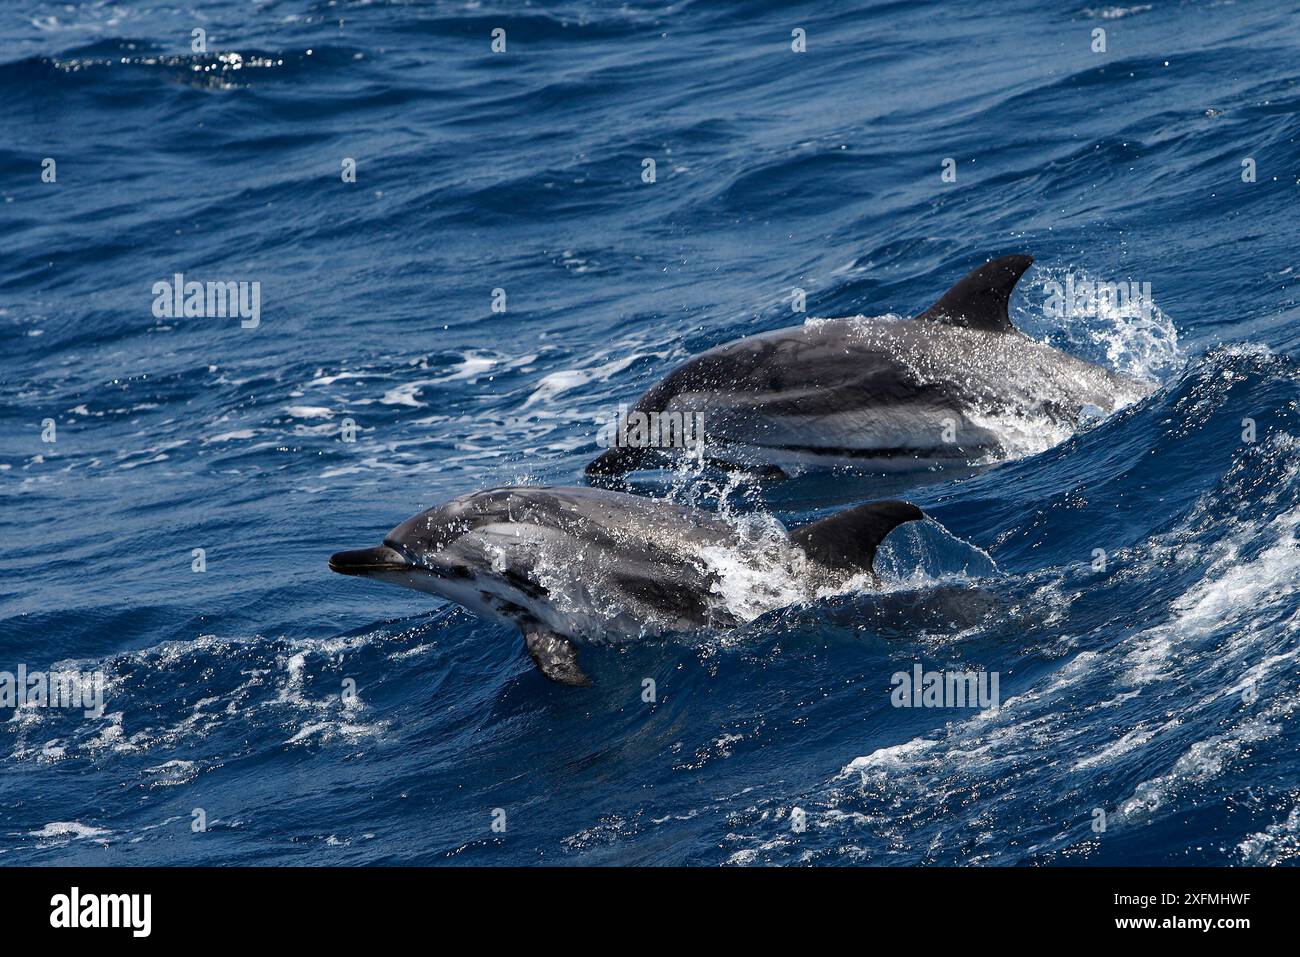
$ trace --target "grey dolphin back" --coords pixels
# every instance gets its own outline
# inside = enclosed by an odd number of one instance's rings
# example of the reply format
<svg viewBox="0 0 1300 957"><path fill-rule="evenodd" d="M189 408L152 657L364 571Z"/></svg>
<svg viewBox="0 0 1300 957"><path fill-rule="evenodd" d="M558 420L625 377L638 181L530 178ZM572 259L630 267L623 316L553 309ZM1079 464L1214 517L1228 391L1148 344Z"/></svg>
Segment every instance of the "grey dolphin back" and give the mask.
<svg viewBox="0 0 1300 957"><path fill-rule="evenodd" d="M1011 292L1034 259L1020 254L997 258L971 271L913 321L853 318L823 321L756 334L709 349L675 368L642 395L634 409L649 413L673 409L707 414L707 460L779 469L782 454L796 460L820 455L861 463L877 458L896 462L917 456L938 460L969 455L971 450L930 442L934 422L970 400L964 391L971 379L960 370L946 376L954 353L976 352L983 360L972 371L988 372L1006 349L1031 341L1017 332L1007 313ZM587 476L595 482L662 464L670 457L661 449L615 447L606 450L586 467ZM934 355L945 356L935 376L917 373ZM743 458L745 448L769 451L748 461ZM980 382L994 388L1002 377L995 373ZM979 433L981 443L996 444L996 435ZM982 339L961 334L968 331L989 334Z"/></svg>
<svg viewBox="0 0 1300 957"><path fill-rule="evenodd" d="M873 565L878 545L897 525L925 518L921 509L911 503L895 500L884 500L854 507L797 529L789 535L791 542L801 548L809 558L829 568L844 571L874 571Z"/></svg>
<svg viewBox="0 0 1300 957"><path fill-rule="evenodd" d="M1017 331L1009 319L1008 308L1010 294L1023 274L1034 261L1029 255L1008 255L984 264L971 272L957 283L929 309L917 316L916 320L934 321L953 326L988 332L1012 333Z"/></svg>

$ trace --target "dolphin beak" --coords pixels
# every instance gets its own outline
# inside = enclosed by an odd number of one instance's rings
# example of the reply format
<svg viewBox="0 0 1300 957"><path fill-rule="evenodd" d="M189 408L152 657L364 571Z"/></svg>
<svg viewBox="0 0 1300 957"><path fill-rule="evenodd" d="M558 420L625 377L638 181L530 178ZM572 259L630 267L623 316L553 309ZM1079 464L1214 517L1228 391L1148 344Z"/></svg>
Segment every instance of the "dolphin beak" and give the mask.
<svg viewBox="0 0 1300 957"><path fill-rule="evenodd" d="M410 565L400 553L385 545L376 547L335 553L329 560L329 566L332 571L343 574L363 577L387 571L397 571L409 569Z"/></svg>

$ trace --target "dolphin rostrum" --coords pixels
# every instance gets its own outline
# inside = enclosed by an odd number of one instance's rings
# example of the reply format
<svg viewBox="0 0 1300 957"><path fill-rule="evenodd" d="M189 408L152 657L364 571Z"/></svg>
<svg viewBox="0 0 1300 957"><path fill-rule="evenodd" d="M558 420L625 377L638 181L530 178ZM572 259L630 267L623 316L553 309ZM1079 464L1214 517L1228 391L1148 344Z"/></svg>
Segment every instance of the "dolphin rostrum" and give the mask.
<svg viewBox="0 0 1300 957"><path fill-rule="evenodd" d="M1088 415L1108 414L1145 396L1152 386L1125 378L1025 336L1010 323L1008 296L1033 259L1026 255L1008 255L974 269L916 319L874 318L809 319L804 325L780 329L720 345L688 360L644 393L627 417L640 413L639 422L673 413L703 421L705 458L722 466L794 472L813 467L854 466L875 471L896 471L993 461L1018 451L1040 451L1067 437ZM587 466L587 476L597 480L665 464L663 449L621 440Z"/></svg>
<svg viewBox="0 0 1300 957"><path fill-rule="evenodd" d="M448 598L482 617L518 626L537 666L547 678L570 686L591 684L577 663L577 643L613 643L641 636L735 626L771 609L814 598L820 593L877 582L872 564L878 544L897 525L925 517L917 506L901 501L879 501L850 508L789 533L770 515L733 520L701 510L608 490L578 487L507 487L473 493L420 513L395 527L379 546L332 555L329 568L339 573L377 579Z"/></svg>

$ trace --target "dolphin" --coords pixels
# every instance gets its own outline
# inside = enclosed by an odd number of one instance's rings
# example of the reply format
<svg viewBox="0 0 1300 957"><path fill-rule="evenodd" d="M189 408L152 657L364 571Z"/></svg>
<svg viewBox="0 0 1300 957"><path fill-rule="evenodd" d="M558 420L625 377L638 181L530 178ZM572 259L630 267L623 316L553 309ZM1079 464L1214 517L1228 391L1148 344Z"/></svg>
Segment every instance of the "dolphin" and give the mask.
<svg viewBox="0 0 1300 957"><path fill-rule="evenodd" d="M911 320L861 317L818 319L720 345L688 360L646 391L626 417L641 413L638 423L670 413L697 417L705 434L703 457L719 466L787 474L822 467L850 466L877 472L898 472L946 466L986 464L1018 451L1040 451L1065 439L1087 418L1111 413L1147 395L1154 387L1118 375L1025 336L1010 321L1007 304L1014 286L1033 261L1029 255L1010 255L988 262L969 273L928 309ZM666 463L667 455L624 427L610 448L588 465L585 473L595 482Z"/></svg>
<svg viewBox="0 0 1300 957"><path fill-rule="evenodd" d="M880 501L853 507L789 532L771 516L756 515L733 521L710 512L615 491L588 487L504 487L469 494L420 513L396 526L378 546L333 554L328 566L337 573L380 580L447 598L484 618L517 626L540 673L554 681L578 687L592 683L579 666L577 645L621 642L644 636L733 627L766 611L814 598L820 593L878 583L872 566L878 544L899 524L924 518L920 508L902 501Z"/></svg>

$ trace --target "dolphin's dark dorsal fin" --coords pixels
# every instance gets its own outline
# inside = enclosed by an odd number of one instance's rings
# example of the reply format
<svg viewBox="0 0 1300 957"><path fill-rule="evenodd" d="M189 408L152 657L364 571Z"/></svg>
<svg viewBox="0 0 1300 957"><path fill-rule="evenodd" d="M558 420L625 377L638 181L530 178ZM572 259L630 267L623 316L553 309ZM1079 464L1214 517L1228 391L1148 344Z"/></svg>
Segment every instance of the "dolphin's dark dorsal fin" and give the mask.
<svg viewBox="0 0 1300 957"><path fill-rule="evenodd" d="M896 527L905 522L923 519L925 514L916 506L903 501L887 500L856 506L796 530L790 536L791 542L803 549L807 556L822 565L839 570L872 570L877 546Z"/></svg>
<svg viewBox="0 0 1300 957"><path fill-rule="evenodd" d="M929 309L917 316L917 320L931 320L948 325L990 332L1016 332L1008 316L1008 303L1011 292L1022 275L1034 261L1029 255L1009 255L991 261L972 271L957 283Z"/></svg>

